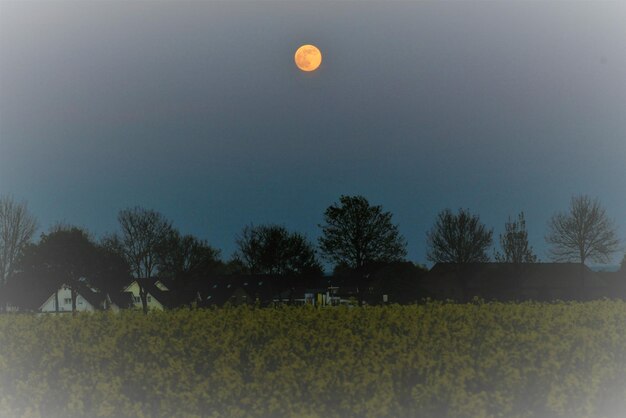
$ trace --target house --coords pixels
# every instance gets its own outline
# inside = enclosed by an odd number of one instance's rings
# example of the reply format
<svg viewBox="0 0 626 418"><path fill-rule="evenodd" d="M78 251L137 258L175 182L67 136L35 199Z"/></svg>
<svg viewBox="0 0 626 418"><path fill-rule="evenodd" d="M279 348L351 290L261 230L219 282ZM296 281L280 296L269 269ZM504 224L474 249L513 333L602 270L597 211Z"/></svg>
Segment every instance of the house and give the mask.
<svg viewBox="0 0 626 418"><path fill-rule="evenodd" d="M175 307L174 296L170 291L171 283L165 279L159 278L136 278L129 285L124 288L123 292L129 293L132 300L132 305L134 308L143 309L143 306L141 298L140 287L143 288L146 294L146 298L147 308L150 310L162 310Z"/></svg>
<svg viewBox="0 0 626 418"><path fill-rule="evenodd" d="M422 298L421 279L428 272L424 267L408 262L398 261L396 262L373 262L356 269L347 269L337 272L330 280L333 287L339 287L338 291L345 299L356 299L362 304L375 305L391 303L409 303L418 301Z"/></svg>
<svg viewBox="0 0 626 418"><path fill-rule="evenodd" d="M531 300L542 301L565 300L591 300L611 296L609 284L583 264L575 263L470 263L466 264L438 263L420 280L424 298L444 300L448 299L463 302L471 301L475 296L487 300L512 301Z"/></svg>
<svg viewBox="0 0 626 418"><path fill-rule="evenodd" d="M186 300L189 306L204 307L230 305L255 304L262 306L274 306L280 304L303 304L307 302L314 303L317 299L319 294L326 294L330 285L329 278L325 277L306 276L296 275L292 276L276 275L219 275L210 277L198 278L184 281L174 290L179 296L179 300Z"/></svg>
<svg viewBox="0 0 626 418"><path fill-rule="evenodd" d="M42 280L41 276L19 272L10 278L0 291L0 304L6 311L15 312L57 312L56 305L58 299L58 312L71 312L72 308L70 286L66 284L60 285L50 280ZM89 286L85 278L79 280L72 285L77 293L76 306L76 311L113 310L125 309L131 306L131 295L116 291L99 291Z"/></svg>
<svg viewBox="0 0 626 418"><path fill-rule="evenodd" d="M304 299L296 299L296 303L301 303L316 306L356 306L358 303L358 288L352 287L351 288L334 286L330 285L331 286L312 289L306 289L304 295Z"/></svg>
<svg viewBox="0 0 626 418"><path fill-rule="evenodd" d="M72 287L76 295L76 312L90 312L100 310L110 310L117 311L131 307L131 294L122 292L100 292L90 287L83 279L72 285L71 287L65 284L54 290L39 307L38 311L43 313L60 312L72 312ZM58 302L58 311L57 308L57 300Z"/></svg>
<svg viewBox="0 0 626 418"><path fill-rule="evenodd" d="M106 310L118 311L122 309L129 309L134 307L134 300L132 294L133 293L121 291L123 292L116 292L106 293L104 302L103 309Z"/></svg>
<svg viewBox="0 0 626 418"><path fill-rule="evenodd" d="M76 295L76 312L94 311L100 309L104 300L104 295L95 292L86 285L77 285L71 287L65 284L63 284L49 295L47 299L41 304L38 310L43 313L58 312L72 312L72 287Z"/></svg>
<svg viewBox="0 0 626 418"><path fill-rule="evenodd" d="M251 304L258 304L262 306L268 306L272 304L280 293L281 287L277 276L267 275L220 275L187 281L182 292L192 296L191 300L194 305L200 307L222 306L226 304L234 305ZM189 295L186 300L190 300Z"/></svg>
<svg viewBox="0 0 626 418"><path fill-rule="evenodd" d="M406 304L416 302L422 298L423 289L421 287L422 279L428 271L425 267L408 262L393 262L379 265L371 269L368 275L367 286L364 290L363 294L363 298L368 304L372 305L392 303Z"/></svg>

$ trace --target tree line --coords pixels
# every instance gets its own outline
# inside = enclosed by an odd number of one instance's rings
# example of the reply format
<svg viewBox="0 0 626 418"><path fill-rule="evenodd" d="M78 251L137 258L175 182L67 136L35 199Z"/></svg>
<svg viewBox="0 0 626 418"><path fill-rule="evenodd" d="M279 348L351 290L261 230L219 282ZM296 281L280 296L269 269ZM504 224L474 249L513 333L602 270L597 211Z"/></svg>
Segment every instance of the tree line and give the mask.
<svg viewBox="0 0 626 418"><path fill-rule="evenodd" d="M34 277L44 277L69 286L79 280L88 280L90 285L98 289L117 290L132 277L170 277L182 280L214 274L238 274L319 275L323 273L322 260L331 263L335 270L358 269L371 263L384 263L405 260L407 244L391 214L378 205L371 205L364 196L343 196L325 210L317 248L305 235L287 230L284 226L273 224L245 226L236 238L237 250L228 262L221 259L221 251L192 235L183 235L159 212L138 206L121 210L117 215L119 230L97 240L85 229L69 225L55 225L34 244L32 239L37 229L37 221L29 211L25 202L16 202L11 196L0 196L0 286L5 285L11 276L26 281ZM620 248L615 225L598 201L587 196L573 196L568 211L554 214L548 224L548 232L545 238L550 245L550 256L553 261L607 262ZM480 220L479 216L464 208L454 212L447 208L438 214L434 224L427 234L427 259L432 262L461 263L484 262L492 260L488 252L493 243L493 229L488 229ZM529 241L523 212L505 222L505 232L499 235L500 250L493 252L493 259L498 262L515 263L536 263L538 259ZM626 254L621 268L626 270Z"/></svg>

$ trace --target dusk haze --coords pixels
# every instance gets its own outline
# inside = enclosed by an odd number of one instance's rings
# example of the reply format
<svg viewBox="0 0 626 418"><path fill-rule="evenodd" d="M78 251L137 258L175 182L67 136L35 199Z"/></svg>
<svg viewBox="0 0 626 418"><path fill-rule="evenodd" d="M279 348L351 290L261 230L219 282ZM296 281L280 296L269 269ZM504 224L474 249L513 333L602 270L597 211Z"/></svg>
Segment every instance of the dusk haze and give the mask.
<svg viewBox="0 0 626 418"><path fill-rule="evenodd" d="M323 210L343 195L361 195L392 212L408 245L407 259L426 264L425 235L441 209L469 208L498 235L508 217L524 211L531 241L543 261L548 259L544 235L551 214L567 209L571 195L586 194L599 199L618 226L621 239L626 232L626 4L622 2L397 2L318 2L2 2L0 19L0 192L27 201L43 232L57 222L76 224L100 236L117 229L117 211L137 205L160 211L182 231L205 239L228 257L235 251L235 237L246 224L277 223L317 240ZM293 63L294 51L303 44L315 44L325 56L319 70L302 73Z"/></svg>
<svg viewBox="0 0 626 418"><path fill-rule="evenodd" d="M626 418L626 1L461 1L141 0L32 1L0 0L0 418Z"/></svg>

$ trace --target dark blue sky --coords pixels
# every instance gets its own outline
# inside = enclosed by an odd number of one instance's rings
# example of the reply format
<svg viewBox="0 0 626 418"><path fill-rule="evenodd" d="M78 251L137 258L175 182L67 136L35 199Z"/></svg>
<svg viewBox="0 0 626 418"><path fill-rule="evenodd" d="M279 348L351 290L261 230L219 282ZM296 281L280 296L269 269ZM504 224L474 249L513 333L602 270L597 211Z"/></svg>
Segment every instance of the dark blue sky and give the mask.
<svg viewBox="0 0 626 418"><path fill-rule="evenodd" d="M169 2L0 2L0 192L27 202L45 230L58 220L86 227L98 236L117 229L117 211L136 204L163 212L183 233L193 233L231 256L236 236L246 224L278 223L317 239L324 209L344 194L361 194L392 213L408 243L408 259L425 263L425 235L441 209L467 207L499 234L507 218L524 210L532 244L545 261L547 221L554 212L567 209L572 194L587 194L600 200L626 237L626 3L568 2L431 2L425 3ZM301 73L292 62L295 49L306 42L318 45L324 56L321 68L313 73Z"/></svg>

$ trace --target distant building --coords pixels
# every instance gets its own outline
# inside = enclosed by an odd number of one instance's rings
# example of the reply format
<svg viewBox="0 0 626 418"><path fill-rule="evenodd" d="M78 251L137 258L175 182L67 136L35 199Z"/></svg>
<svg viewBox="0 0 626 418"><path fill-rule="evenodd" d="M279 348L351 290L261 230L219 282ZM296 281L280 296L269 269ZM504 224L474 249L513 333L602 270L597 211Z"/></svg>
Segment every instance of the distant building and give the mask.
<svg viewBox="0 0 626 418"><path fill-rule="evenodd" d="M590 300L613 296L612 288L608 282L583 264L575 263L471 263L467 264L437 263L422 279L423 296L435 299L449 299L461 302L468 301L477 296L486 300L513 301L531 300L542 301L565 300Z"/></svg>
<svg viewBox="0 0 626 418"><path fill-rule="evenodd" d="M98 291L90 287L83 281L79 281L71 286L64 284L50 293L37 310L42 313L60 313L73 312L72 305L72 292L74 292L76 297L76 312L91 312L101 310L110 310L117 311L131 307L132 300L130 294L122 292L115 292L111 293Z"/></svg>
<svg viewBox="0 0 626 418"><path fill-rule="evenodd" d="M41 305L38 310L43 313L60 312L72 312L72 288L65 284L53 292L49 296ZM74 286L76 297L76 312L94 311L102 308L104 300L104 295L96 293L85 286Z"/></svg>
<svg viewBox="0 0 626 418"><path fill-rule="evenodd" d="M166 280L159 278L139 278L134 280L124 288L123 292L130 294L133 308L143 309L140 291L140 284L146 294L146 302L149 310L162 310L176 307L176 303L174 301L175 294L170 292L171 283L166 284Z"/></svg>

